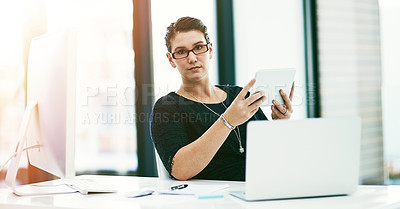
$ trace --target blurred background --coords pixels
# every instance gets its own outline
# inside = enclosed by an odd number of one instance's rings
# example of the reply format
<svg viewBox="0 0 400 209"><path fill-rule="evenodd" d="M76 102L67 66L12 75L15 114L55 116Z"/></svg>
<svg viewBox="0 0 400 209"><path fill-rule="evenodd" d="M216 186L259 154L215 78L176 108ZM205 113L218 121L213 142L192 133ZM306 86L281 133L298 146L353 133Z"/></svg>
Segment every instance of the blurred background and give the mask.
<svg viewBox="0 0 400 209"><path fill-rule="evenodd" d="M77 30L76 131L76 174L99 174L155 176L156 172L152 143L149 136L148 119L153 103L164 95L179 88L181 79L176 69L171 68L165 55L167 51L165 46L164 37L167 25L183 16L199 17L207 26L215 50L210 72L211 82L217 84L232 84L242 86L248 82L258 69L292 67L296 69L293 119L357 115L361 116L363 129L361 151L360 184L400 184L400 109L400 94L395 90L400 89L400 26L400 2L396 0L284 0L280 1L264 0L98 0L0 0L0 165L13 153L19 126L24 113L26 101L26 80L29 45L32 38L47 33L73 28ZM18 175L19 182L32 182L52 177L29 165L25 156ZM4 179L5 170L0 175L0 182ZM271 111L264 109L268 117Z"/></svg>

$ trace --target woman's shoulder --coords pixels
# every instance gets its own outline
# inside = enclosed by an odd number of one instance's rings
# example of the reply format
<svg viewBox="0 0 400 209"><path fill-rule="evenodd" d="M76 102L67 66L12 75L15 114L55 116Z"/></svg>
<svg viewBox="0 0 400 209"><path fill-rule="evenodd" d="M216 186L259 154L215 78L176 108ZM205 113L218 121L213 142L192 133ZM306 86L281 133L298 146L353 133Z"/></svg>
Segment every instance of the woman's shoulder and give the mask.
<svg viewBox="0 0 400 209"><path fill-rule="evenodd" d="M175 112L179 110L186 109L188 106L193 105L194 102L187 99L181 96L174 92L171 92L166 95L158 99L155 103L153 107L153 111L156 110L165 110L169 112Z"/></svg>
<svg viewBox="0 0 400 209"><path fill-rule="evenodd" d="M156 101L154 105L154 108L166 106L172 106L177 105L178 101L178 96L175 92L171 92L164 96L163 96Z"/></svg>

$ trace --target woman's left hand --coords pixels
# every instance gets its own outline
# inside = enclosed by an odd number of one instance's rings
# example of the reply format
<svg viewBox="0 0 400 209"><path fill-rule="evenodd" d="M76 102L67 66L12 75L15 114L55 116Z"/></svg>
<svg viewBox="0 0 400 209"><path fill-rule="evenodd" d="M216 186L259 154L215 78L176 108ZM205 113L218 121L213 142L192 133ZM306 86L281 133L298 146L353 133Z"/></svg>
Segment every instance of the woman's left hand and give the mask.
<svg viewBox="0 0 400 209"><path fill-rule="evenodd" d="M275 104L271 106L272 114L271 112L272 119L276 120L277 119L288 119L290 118L293 111L291 102L293 97L294 91L294 82L293 82L289 97L288 97L281 88L280 93L285 103L284 105L280 104L278 101L274 100L273 99L273 104Z"/></svg>

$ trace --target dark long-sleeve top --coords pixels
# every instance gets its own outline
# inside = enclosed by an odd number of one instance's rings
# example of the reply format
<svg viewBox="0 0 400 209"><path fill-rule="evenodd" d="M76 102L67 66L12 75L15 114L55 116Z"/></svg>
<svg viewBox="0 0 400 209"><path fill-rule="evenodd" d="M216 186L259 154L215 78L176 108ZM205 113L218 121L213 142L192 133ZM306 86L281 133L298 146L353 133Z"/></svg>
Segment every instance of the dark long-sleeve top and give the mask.
<svg viewBox="0 0 400 209"><path fill-rule="evenodd" d="M157 100L153 108L150 124L151 136L157 151L167 171L171 174L173 158L179 149L189 144L197 139L209 129L219 117L207 108L201 103L187 99L173 92ZM222 145L208 165L198 174L192 178L199 179L222 180L232 180L245 181L245 157L246 152L242 153L239 152L239 145L238 138L233 130ZM242 88L237 86L220 85L215 86L223 90L227 93L227 98L223 102L227 108L232 103ZM235 129L240 131L240 135L242 146L246 149L246 127L248 122L246 122ZM222 103L204 104L220 115L226 110ZM249 120L268 120L260 108ZM245 96L248 97L249 93Z"/></svg>

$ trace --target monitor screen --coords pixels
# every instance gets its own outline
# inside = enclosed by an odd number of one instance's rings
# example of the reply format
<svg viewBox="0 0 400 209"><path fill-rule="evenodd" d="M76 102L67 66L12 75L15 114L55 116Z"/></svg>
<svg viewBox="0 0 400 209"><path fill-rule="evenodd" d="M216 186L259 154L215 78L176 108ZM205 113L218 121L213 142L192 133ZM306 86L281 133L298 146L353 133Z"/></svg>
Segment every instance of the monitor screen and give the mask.
<svg viewBox="0 0 400 209"><path fill-rule="evenodd" d="M75 176L74 162L75 134L75 80L76 62L75 37L72 32L58 32L60 33L48 34L37 37L32 40L30 47L28 63L27 84L27 102L33 101L37 102L36 111L33 112L32 119L27 134L27 146L41 145L39 149L34 149L28 150L28 158L30 164L61 178L71 178Z"/></svg>
<svg viewBox="0 0 400 209"><path fill-rule="evenodd" d="M7 172L6 183L14 189L16 176L19 165L21 154L23 150L27 150L29 163L34 166L61 178L73 178L75 175L74 163L75 159L74 155L75 145L75 98L76 90L75 85L76 75L76 46L75 33L69 32L61 32L57 33L43 35L32 39L29 52L27 76L27 105L19 132L16 150Z"/></svg>

